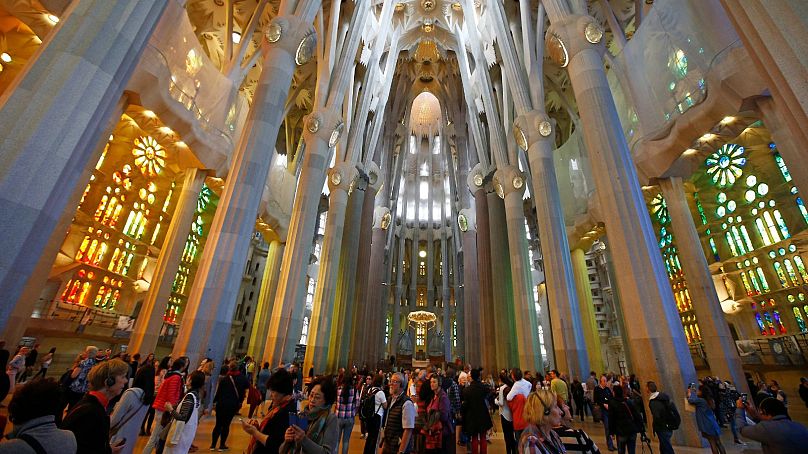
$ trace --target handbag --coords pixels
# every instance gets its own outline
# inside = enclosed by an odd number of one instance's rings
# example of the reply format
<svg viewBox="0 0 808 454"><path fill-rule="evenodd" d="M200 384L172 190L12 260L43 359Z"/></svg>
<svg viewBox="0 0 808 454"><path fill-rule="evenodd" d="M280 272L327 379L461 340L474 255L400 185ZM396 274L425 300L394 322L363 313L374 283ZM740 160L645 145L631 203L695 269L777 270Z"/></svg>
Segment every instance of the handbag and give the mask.
<svg viewBox="0 0 808 454"><path fill-rule="evenodd" d="M262 400L262 396L259 390L255 386L251 385L248 392L247 403L250 405L256 405L260 404Z"/></svg>
<svg viewBox="0 0 808 454"><path fill-rule="evenodd" d="M185 427L186 423L185 421L178 420L175 418L172 422L168 434L166 438L166 445L173 446L178 444L180 440ZM197 406L197 403L195 395L189 392L186 396L190 395L193 400L193 408Z"/></svg>

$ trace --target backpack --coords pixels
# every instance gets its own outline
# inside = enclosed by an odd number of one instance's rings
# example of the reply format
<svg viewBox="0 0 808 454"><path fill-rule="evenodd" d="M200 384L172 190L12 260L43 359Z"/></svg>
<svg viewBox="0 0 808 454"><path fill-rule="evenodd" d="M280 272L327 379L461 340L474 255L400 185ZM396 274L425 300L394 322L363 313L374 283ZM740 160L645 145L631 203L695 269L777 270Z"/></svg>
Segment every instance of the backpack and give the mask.
<svg viewBox="0 0 808 454"><path fill-rule="evenodd" d="M381 390L376 387L371 387L368 391L366 395L361 399L360 403L359 412L359 416L361 420L367 421L373 418L377 411L375 403L375 398L376 394Z"/></svg>
<svg viewBox="0 0 808 454"><path fill-rule="evenodd" d="M665 412L666 416L665 425L668 429L672 431L676 430L680 427L681 421L681 417L678 411L672 401L668 399L665 402Z"/></svg>

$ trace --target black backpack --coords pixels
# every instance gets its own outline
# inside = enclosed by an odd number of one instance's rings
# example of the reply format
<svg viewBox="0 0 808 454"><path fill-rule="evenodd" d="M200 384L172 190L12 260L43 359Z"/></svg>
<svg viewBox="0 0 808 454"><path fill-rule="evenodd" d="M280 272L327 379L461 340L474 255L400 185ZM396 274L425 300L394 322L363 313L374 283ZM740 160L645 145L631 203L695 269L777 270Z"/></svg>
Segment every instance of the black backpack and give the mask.
<svg viewBox="0 0 808 454"><path fill-rule="evenodd" d="M380 391L380 389L376 387L371 387L368 391L366 395L361 399L360 403L359 412L359 416L361 420L367 421L373 418L377 410L375 400L376 393Z"/></svg>
<svg viewBox="0 0 808 454"><path fill-rule="evenodd" d="M665 407L667 415L666 425L671 431L676 430L680 427L681 421L681 417L676 407L670 399L665 402Z"/></svg>

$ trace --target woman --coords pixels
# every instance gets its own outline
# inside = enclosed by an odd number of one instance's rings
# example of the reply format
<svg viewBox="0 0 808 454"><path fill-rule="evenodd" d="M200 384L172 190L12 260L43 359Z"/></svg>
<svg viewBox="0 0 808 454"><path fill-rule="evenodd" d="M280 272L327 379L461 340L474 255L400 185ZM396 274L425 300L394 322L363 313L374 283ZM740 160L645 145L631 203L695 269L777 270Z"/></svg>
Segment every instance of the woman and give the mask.
<svg viewBox="0 0 808 454"><path fill-rule="evenodd" d="M355 423L355 418L359 405L359 401L358 392L354 383L354 375L349 370L338 380L337 403L336 413L338 420L339 430L342 447L341 454L347 454L349 446L351 434Z"/></svg>
<svg viewBox="0 0 808 454"><path fill-rule="evenodd" d="M205 383L203 386L202 396L203 414L210 414L212 409L215 386L214 387L216 381L212 379L212 371L214 370L215 364L213 360L209 358L205 358L202 362L198 370L199 370L205 374Z"/></svg>
<svg viewBox="0 0 808 454"><path fill-rule="evenodd" d="M530 393L526 400L523 412L523 416L528 425L522 433L519 443L519 454L560 454L566 452L563 443L552 427L560 425L563 415L563 411L557 404L557 396L553 392L543 389L539 389Z"/></svg>
<svg viewBox="0 0 808 454"><path fill-rule="evenodd" d="M493 426L487 406L486 401L489 391L486 387L480 380L480 369L471 369L471 382L462 391L463 401L461 405L461 409L463 425L463 430L471 439L471 454L487 454L487 449L486 432Z"/></svg>
<svg viewBox="0 0 808 454"><path fill-rule="evenodd" d="M75 454L77 449L76 439L71 431L58 429L56 422L56 414L60 414L62 410L59 385L54 379L45 379L41 380L32 380L24 385L18 387L8 406L8 418L14 424L14 429L7 435L8 441L0 443L0 454L28 453L32 452L31 439L42 446L44 454Z"/></svg>
<svg viewBox="0 0 808 454"><path fill-rule="evenodd" d="M623 386L616 386L613 390L613 398L609 401L608 416L610 433L616 435L619 454L624 454L627 450L629 454L634 454L636 446L636 438L637 434L644 431L639 410L635 406L632 401L625 398Z"/></svg>
<svg viewBox="0 0 808 454"><path fill-rule="evenodd" d="M17 374L21 371L25 369L25 359L29 351L29 347L21 347L13 358L8 364L6 371L10 384L10 390L9 392L13 394L16 384Z"/></svg>
<svg viewBox="0 0 808 454"><path fill-rule="evenodd" d="M720 428L713 412L704 396L703 386L693 384L687 391L688 402L696 407L696 420L698 428L704 438L708 440L712 454L727 454L720 439Z"/></svg>
<svg viewBox="0 0 808 454"><path fill-rule="evenodd" d="M265 406L267 398L267 383L271 375L268 362L264 362L262 369L258 373L256 385L261 397L260 409L262 418L265 414Z"/></svg>
<svg viewBox="0 0 808 454"><path fill-rule="evenodd" d="M557 434L564 445L567 452L578 452L584 454L600 454L600 451L585 431L581 429L574 429L564 423L564 416L558 424L553 426L553 431ZM556 404L563 412L565 416L570 414L570 409L560 396L557 396ZM568 419L571 423L572 418Z"/></svg>
<svg viewBox="0 0 808 454"><path fill-rule="evenodd" d="M48 370L52 362L56 349L56 347L52 347L48 353L43 356L40 369L34 376L33 379L40 377L45 378Z"/></svg>
<svg viewBox="0 0 808 454"><path fill-rule="evenodd" d="M170 357L166 356L158 363L155 361L156 366L153 370L155 374L154 379L154 395L158 393L169 367ZM155 415L155 409L150 405L144 418L141 427L139 435L142 436L150 436L152 432L152 427Z"/></svg>
<svg viewBox="0 0 808 454"><path fill-rule="evenodd" d="M146 366L139 369L134 379L132 387L125 391L115 406L110 419L110 428L111 444L116 445L122 440L132 440L131 444L127 443L121 453L129 454L133 452L139 428L154 397L154 370L152 366Z"/></svg>
<svg viewBox="0 0 808 454"><path fill-rule="evenodd" d="M429 381L426 375L426 370L420 370L416 383L416 396L414 396L413 401L416 405L417 411L415 422L415 427L413 431L414 449L415 453L420 454L424 454L426 450L425 444L426 438L422 431L426 425L427 413L427 407L435 395L430 387Z"/></svg>
<svg viewBox="0 0 808 454"><path fill-rule="evenodd" d="M499 376L501 384L498 390L495 402L499 409L501 425L505 442L506 450L506 454L516 454L517 450L517 442L515 436L513 420L513 415L506 399L506 397L510 391L514 383L507 371L503 369Z"/></svg>
<svg viewBox="0 0 808 454"><path fill-rule="evenodd" d="M451 405L447 394L441 387L441 382L440 378L437 374L433 374L430 379L430 387L434 394L432 399L427 406L427 422L424 428L426 440L426 452L435 454L454 452L454 429L451 418Z"/></svg>
<svg viewBox="0 0 808 454"><path fill-rule="evenodd" d="M572 399L575 405L575 415L580 417L580 421L584 421L585 412L584 409L584 391L583 384L575 376L570 387L571 389Z"/></svg>
<svg viewBox="0 0 808 454"><path fill-rule="evenodd" d="M154 367L155 358L154 353L149 353L146 357L144 361L139 364L138 368L148 365L152 365L150 366Z"/></svg>
<svg viewBox="0 0 808 454"><path fill-rule="evenodd" d="M229 365L227 374L221 377L219 381L214 401L216 413L216 421L212 433L212 438L211 449L215 448L216 443L220 440L219 450L229 449L226 444L232 419L241 407L249 387L249 383L244 375L239 371L238 363L232 360Z"/></svg>
<svg viewBox="0 0 808 454"><path fill-rule="evenodd" d="M205 382L205 377L203 372L197 370L191 373L186 380L186 384L188 391L184 396L182 400L175 409L170 402L166 402L164 408L171 413L173 421L166 440L164 454L187 454L195 436L199 419L198 413L201 405L201 398L200 394Z"/></svg>
<svg viewBox="0 0 808 454"><path fill-rule="evenodd" d="M339 431L337 417L330 410L336 399L337 390L332 377L327 376L314 381L309 395L308 406L304 416L308 421L308 427L306 431L295 425L290 425L287 429L284 436L284 442L279 449L279 453L302 453L307 454L332 453L336 451L338 445Z"/></svg>
<svg viewBox="0 0 808 454"><path fill-rule="evenodd" d="M295 412L296 403L293 398L293 383L291 375L284 369L280 369L271 375L266 385L269 391L270 407L266 416L259 424L255 419L248 422L242 421L242 429L251 436L249 447L247 451L250 454L277 454L280 447L284 440L284 436L289 424L289 415Z"/></svg>

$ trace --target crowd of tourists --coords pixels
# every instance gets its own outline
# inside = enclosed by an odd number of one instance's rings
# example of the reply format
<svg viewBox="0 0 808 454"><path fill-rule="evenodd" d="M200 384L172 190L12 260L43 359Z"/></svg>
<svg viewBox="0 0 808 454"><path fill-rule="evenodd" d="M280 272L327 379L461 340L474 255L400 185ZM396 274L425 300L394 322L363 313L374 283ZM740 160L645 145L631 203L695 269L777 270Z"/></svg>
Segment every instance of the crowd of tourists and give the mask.
<svg viewBox="0 0 808 454"><path fill-rule="evenodd" d="M12 356L0 343L0 363L6 365L8 390L14 393L8 405L8 418L15 427L0 444L0 453L133 453L138 436L146 439L142 453L186 453L200 450L194 443L199 421L206 414L215 418L209 451L226 451L234 416L246 413L236 424L250 438L247 453L347 453L355 424L358 420L365 453L455 453L461 448L472 454L487 454L492 432L501 427L506 453L559 454L567 452L596 453L601 452L585 431L572 427L575 418L602 423L608 451L635 453L637 441L650 445L655 438L661 454L674 453L671 438L689 416L714 453L724 454L719 432L728 426L738 444L743 438L760 442L765 453L801 452L808 443L808 429L788 417L788 398L777 382L748 384L752 395L741 394L731 383L710 376L688 386L682 414L674 400L650 380L642 385L637 377L592 373L583 381L554 370L542 375L514 368L500 371L496 380L481 368L449 364L444 368L387 371L350 368L333 375L315 376L313 366L305 380L300 366L259 364L250 357L226 359L219 369L209 357L193 368L190 359L119 354L89 346L58 379L45 378L56 349L37 359L39 345L19 348ZM798 394L808 408L808 379L802 379ZM647 395L649 416L643 403L643 394Z"/></svg>

